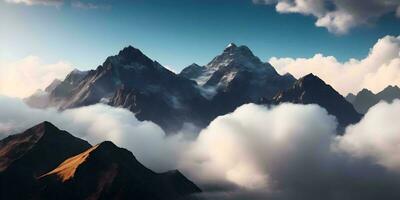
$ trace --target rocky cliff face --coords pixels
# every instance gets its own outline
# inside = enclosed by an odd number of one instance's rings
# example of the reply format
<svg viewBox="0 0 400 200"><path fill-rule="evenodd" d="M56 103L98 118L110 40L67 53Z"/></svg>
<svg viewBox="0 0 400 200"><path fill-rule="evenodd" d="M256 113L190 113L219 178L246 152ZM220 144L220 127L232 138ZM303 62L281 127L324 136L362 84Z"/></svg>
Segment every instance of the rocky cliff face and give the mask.
<svg viewBox="0 0 400 200"><path fill-rule="evenodd" d="M287 88L296 80L290 75L280 76L270 64L261 62L247 47L231 44L224 50L222 54L214 58L209 64L204 67L194 64L183 70L178 76L149 58L139 50L130 46L120 51L117 55L108 57L104 63L96 69L87 72L73 71L64 81L60 83L50 92L49 101L49 106L55 106L64 109L72 108L100 103L126 108L134 112L139 120L149 120L159 125L168 133L176 132L181 129L184 123L192 123L199 127L204 127L217 116L229 113L244 103L255 102L262 97L272 97L279 91Z"/></svg>
<svg viewBox="0 0 400 200"><path fill-rule="evenodd" d="M56 105L61 109L65 109L89 105L99 103L104 103L113 106L121 106L129 109L137 114L139 119L153 121L159 125L168 132L178 131L186 121L200 125L204 124L205 119L201 115L201 110L207 101L199 92L196 83L185 78L178 76L146 56L138 49L129 46L120 51L118 55L108 57L104 63L95 70L88 71L83 78L79 77L71 80L70 76L51 93L50 97L51 101L51 105Z"/></svg>
<svg viewBox="0 0 400 200"><path fill-rule="evenodd" d="M189 199L191 194L202 192L197 186L176 170L160 173L156 173L147 168L137 161L133 154L127 150L118 147L111 142L104 142L92 147L89 143L73 136L67 132L60 130L49 122L44 122L20 134L10 136L0 141L0 199L105 199L141 199L162 200Z"/></svg>
<svg viewBox="0 0 400 200"><path fill-rule="evenodd" d="M336 116L337 119L340 126L343 128L350 124L356 123L361 119L362 115L357 112L350 103L330 86L313 74L309 74L295 82L291 88L285 91L279 93L272 99L272 103L277 104L286 102L302 104L316 104L326 109L329 114Z"/></svg>
<svg viewBox="0 0 400 200"><path fill-rule="evenodd" d="M103 64L95 70L85 72L73 71L67 78L52 89L50 93L48 106L55 106L60 108L61 110L100 103L126 108L133 112L139 120L147 120L155 123L168 133L173 133L179 131L185 123L191 123L201 128L205 127L216 117L233 111L238 107L246 103L259 103L270 104L283 102L304 103L316 103L323 107L338 118L339 123L342 127L355 122L361 117L334 89L315 76L309 75L298 81L291 74L279 75L269 63L265 63L255 56L248 47L231 44L225 48L223 52L205 66L193 64L186 68L178 75L163 67L157 62L150 59L139 50L130 46L123 49L117 55L108 57Z"/></svg>
<svg viewBox="0 0 400 200"><path fill-rule="evenodd" d="M242 104L258 101L261 97L272 98L277 92L289 88L296 79L289 74L283 76L279 75L269 63L263 63L259 58L254 55L248 47L244 46L237 46L234 44L229 44L224 51L204 67L195 66L191 65L183 70L180 75L191 79L197 82L201 87L203 93L210 100L214 117L231 112Z"/></svg>

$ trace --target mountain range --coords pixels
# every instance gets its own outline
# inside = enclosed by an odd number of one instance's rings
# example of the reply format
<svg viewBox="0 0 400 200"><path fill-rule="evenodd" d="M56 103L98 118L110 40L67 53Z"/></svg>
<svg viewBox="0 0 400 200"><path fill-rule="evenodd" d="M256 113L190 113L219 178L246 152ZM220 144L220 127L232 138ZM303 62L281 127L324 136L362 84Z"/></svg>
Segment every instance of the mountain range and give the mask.
<svg viewBox="0 0 400 200"><path fill-rule="evenodd" d="M36 107L56 107L61 110L95 104L102 103L117 107L123 107L133 112L138 119L152 121L161 127L167 134L179 131L185 123L190 123L200 128L204 128L214 119L218 116L232 112L241 105L248 103L275 104L285 102L308 104L317 104L327 109L329 113L337 117L339 124L343 127L358 121L361 117L345 99L331 87L315 76L307 76L297 81L291 74L280 75L269 63L262 62L247 46L238 46L232 43L227 46L221 54L217 56L204 66L193 64L185 68L178 74L173 73L157 62L144 55L139 49L129 46L120 51L117 55L108 57L103 63L94 70L86 71L73 70L63 81L55 80L45 91L46 95L34 95L25 101L30 105L35 105L39 96L46 96L46 104Z"/></svg>
<svg viewBox="0 0 400 200"><path fill-rule="evenodd" d="M43 122L19 134L12 135L0 141L0 199L110 199L133 199L156 200L190 199L189 194L202 192L197 186L176 170L163 173L156 173L147 168L137 161L133 154L126 149L120 148L111 142L106 141L94 146L83 140L75 137L65 131L60 130L49 122Z"/></svg>
<svg viewBox="0 0 400 200"><path fill-rule="evenodd" d="M364 89L355 95L351 93L346 96L346 100L351 103L358 112L361 113L365 114L369 109L370 108L375 105L381 101L389 102L389 103L396 99L400 99L400 88L397 86L388 86L380 92L376 94L367 89Z"/></svg>

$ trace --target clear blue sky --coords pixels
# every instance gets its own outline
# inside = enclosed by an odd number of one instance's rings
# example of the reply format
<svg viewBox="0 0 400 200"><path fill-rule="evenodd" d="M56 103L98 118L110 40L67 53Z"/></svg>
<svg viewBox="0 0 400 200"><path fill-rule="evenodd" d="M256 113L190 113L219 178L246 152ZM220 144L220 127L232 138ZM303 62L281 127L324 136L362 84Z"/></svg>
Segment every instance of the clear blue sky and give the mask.
<svg viewBox="0 0 400 200"><path fill-rule="evenodd" d="M326 29L315 27L313 17L296 14L278 14L273 6L253 4L251 0L132 0L128 1L120 0L104 0L100 2L110 6L97 9L80 9L69 6L62 6L58 7L41 5L29 6L21 4L10 4L0 0L0 58L7 59L19 59L29 55L36 55L49 63L61 60L66 60L74 64L76 68L85 69L94 68L103 62L107 56L115 54L125 46L131 45L140 49L151 58L178 71L192 63L205 64L222 51L227 44L232 42L249 46L255 54L265 61L273 56L282 57L309 57L317 53L334 56L341 60L364 57L376 40L386 35L400 35L400 20L391 15L385 16L373 25L360 27L353 30L348 34L339 36L329 33Z"/></svg>

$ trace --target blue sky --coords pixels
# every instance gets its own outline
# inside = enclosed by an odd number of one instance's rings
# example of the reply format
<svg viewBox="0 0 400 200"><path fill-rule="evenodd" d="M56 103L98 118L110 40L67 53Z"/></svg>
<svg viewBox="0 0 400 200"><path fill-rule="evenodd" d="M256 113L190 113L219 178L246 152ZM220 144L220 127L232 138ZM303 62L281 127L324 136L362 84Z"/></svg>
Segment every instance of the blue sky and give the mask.
<svg viewBox="0 0 400 200"><path fill-rule="evenodd" d="M14 4L0 1L0 59L19 59L29 55L37 55L48 63L64 60L71 62L76 67L82 69L89 69L94 68L103 62L107 56L115 54L125 46L131 45L140 49L151 58L178 71L192 63L205 64L222 51L227 44L232 42L249 46L255 54L265 61L273 56L280 57L310 57L317 53L334 56L340 60L365 57L369 50L378 39L386 35L400 35L400 20L390 13L382 16L370 24L356 27L346 34L339 35L329 32L327 29L315 26L315 17L298 14L286 14L278 13L273 5L266 5L256 4L249 0L148 0L116 1L96 1L100 6L96 9L78 8L67 5L57 6Z"/></svg>

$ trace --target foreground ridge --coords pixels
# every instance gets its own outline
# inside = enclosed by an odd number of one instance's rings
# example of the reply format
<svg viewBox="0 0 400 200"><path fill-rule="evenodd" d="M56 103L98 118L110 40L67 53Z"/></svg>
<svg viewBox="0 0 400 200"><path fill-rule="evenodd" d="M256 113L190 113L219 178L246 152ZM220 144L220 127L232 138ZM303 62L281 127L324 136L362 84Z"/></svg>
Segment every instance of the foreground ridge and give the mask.
<svg viewBox="0 0 400 200"><path fill-rule="evenodd" d="M0 199L83 199L151 199L158 200L191 199L190 195L202 191L195 184L182 175L179 171L175 170L163 173L155 173L141 164L130 151L118 147L110 141L106 141L94 146L64 131L60 130L49 122L44 122L29 129L23 133L10 136L0 141L0 151L2 155L0 162L4 169L0 173Z"/></svg>

